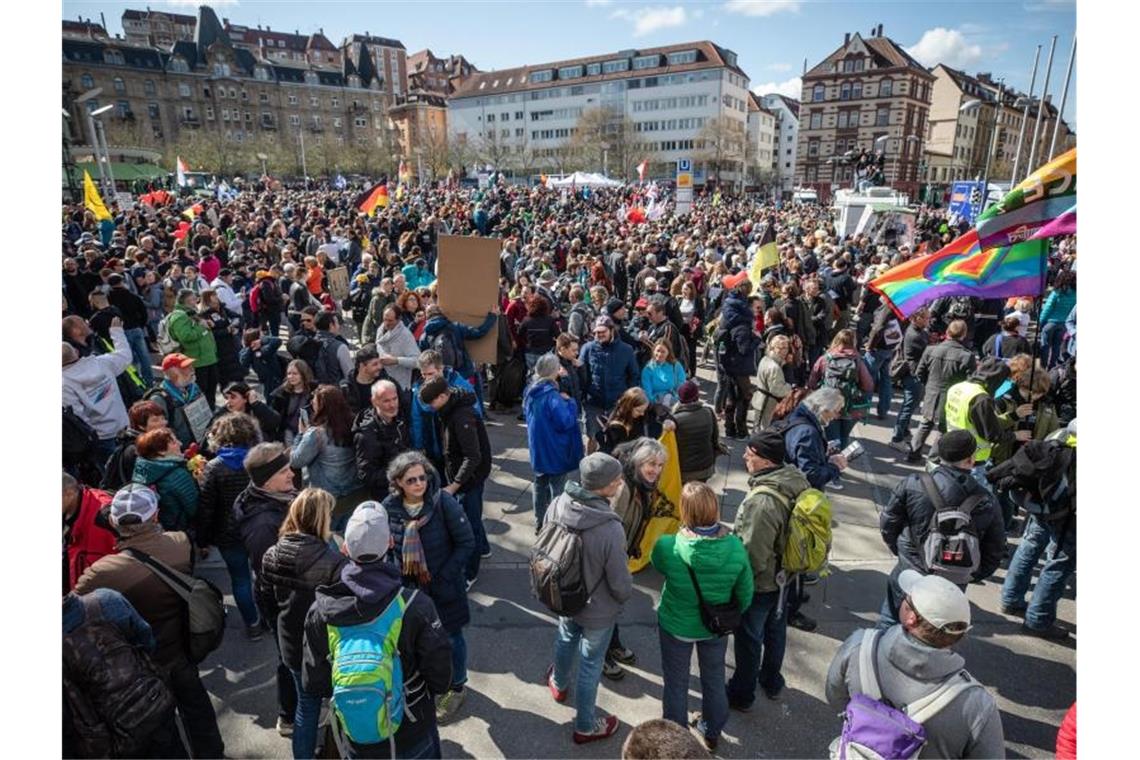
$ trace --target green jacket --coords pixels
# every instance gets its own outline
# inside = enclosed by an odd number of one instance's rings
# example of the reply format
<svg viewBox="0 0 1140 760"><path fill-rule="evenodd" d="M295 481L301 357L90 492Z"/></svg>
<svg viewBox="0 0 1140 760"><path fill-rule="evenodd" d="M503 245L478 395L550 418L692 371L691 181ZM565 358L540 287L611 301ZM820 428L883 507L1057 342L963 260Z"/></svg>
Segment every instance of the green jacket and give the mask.
<svg viewBox="0 0 1140 760"><path fill-rule="evenodd" d="M195 367L207 367L217 363L217 354L215 341L211 330L200 322L192 318L192 312L189 308L179 305L172 310L169 323L169 331L171 338L178 342L181 348L181 352L195 360Z"/></svg>
<svg viewBox="0 0 1140 760"><path fill-rule="evenodd" d="M701 592L707 604L722 604L734 600L742 612L752 603L753 582L747 554L740 540L730 533L716 538L700 537L683 529L676 535L665 535L656 542L651 555L652 564L665 578L658 610L659 626L671 635L687 639L708 639L714 636L702 623L697 595L687 568L691 565L701 586Z"/></svg>
<svg viewBox="0 0 1140 760"><path fill-rule="evenodd" d="M784 465L772 471L754 474L749 477L749 492L738 510L733 531L745 545L752 569L755 593L763 593L777 590L776 575L780 568L783 534L796 497L810 485L803 473L793 465ZM770 490L780 493L783 498L775 497ZM754 491L761 486L764 490Z"/></svg>
<svg viewBox="0 0 1140 760"><path fill-rule="evenodd" d="M139 457L136 461L132 480L136 483L155 487L159 498L159 520L166 531L184 531L191 525L198 506L199 490L198 485L186 466L186 461L181 457L164 457L152 460Z"/></svg>

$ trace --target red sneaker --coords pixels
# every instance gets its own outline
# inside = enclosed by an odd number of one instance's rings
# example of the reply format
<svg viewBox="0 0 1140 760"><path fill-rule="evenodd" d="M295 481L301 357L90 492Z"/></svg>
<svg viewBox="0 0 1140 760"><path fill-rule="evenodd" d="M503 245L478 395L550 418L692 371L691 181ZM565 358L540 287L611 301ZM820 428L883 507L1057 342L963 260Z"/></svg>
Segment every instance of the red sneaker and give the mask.
<svg viewBox="0 0 1140 760"><path fill-rule="evenodd" d="M609 715L595 720L595 726L593 730L588 732L582 732L575 730L573 735L573 739L576 744L581 744L605 739L615 734L619 726L619 720L614 715Z"/></svg>
<svg viewBox="0 0 1140 760"><path fill-rule="evenodd" d="M549 667L546 673L546 682L554 700L559 703L565 703L568 696L568 689L558 689L555 684L553 677L554 667L552 663Z"/></svg>

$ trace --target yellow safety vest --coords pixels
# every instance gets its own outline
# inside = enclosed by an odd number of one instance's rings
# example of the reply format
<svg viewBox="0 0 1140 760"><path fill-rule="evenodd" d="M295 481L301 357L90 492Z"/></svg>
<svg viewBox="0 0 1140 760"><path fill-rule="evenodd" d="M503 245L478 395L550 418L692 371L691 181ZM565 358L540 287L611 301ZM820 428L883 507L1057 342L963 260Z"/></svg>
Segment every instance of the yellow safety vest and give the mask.
<svg viewBox="0 0 1140 760"><path fill-rule="evenodd" d="M958 429L965 430L974 436L977 446L974 456L975 462L984 462L990 459L992 452L992 443L979 434L969 416L970 403L976 397L987 393L986 389L980 384L969 381L964 381L948 388L945 409L945 418L948 431Z"/></svg>

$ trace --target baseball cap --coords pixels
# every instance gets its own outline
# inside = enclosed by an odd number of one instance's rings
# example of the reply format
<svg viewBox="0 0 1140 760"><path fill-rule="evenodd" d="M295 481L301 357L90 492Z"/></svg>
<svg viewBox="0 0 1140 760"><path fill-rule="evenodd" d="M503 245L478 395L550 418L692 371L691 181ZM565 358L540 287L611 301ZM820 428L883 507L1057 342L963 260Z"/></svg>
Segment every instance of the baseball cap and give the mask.
<svg viewBox="0 0 1140 760"><path fill-rule="evenodd" d="M175 367L186 368L192 366L195 360L192 358L180 353L173 353L165 356L162 361L161 368L164 371Z"/></svg>
<svg viewBox="0 0 1140 760"><path fill-rule="evenodd" d="M381 560L389 551L390 533L388 516L384 507L378 501L370 500L359 504L350 517L345 528L344 541L348 556L355 562L362 563Z"/></svg>
<svg viewBox="0 0 1140 760"><path fill-rule="evenodd" d="M136 483L132 483L125 486L116 492L112 500L110 510L110 518L113 525L118 526L125 523L141 523L149 521L156 513L158 509L158 495L148 486Z"/></svg>
<svg viewBox="0 0 1140 760"><path fill-rule="evenodd" d="M911 606L919 615L936 628L952 633L963 632L969 629L971 618L969 602L964 592L948 580L937 575L923 575L914 570L908 569L900 573L898 580L900 588L909 599Z"/></svg>

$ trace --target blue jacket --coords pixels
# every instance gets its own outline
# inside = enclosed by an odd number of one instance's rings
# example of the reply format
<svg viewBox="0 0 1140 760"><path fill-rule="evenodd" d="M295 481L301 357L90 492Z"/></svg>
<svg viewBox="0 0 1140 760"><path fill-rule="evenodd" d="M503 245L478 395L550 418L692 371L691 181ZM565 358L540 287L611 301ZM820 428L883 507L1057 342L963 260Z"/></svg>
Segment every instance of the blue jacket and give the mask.
<svg viewBox="0 0 1140 760"><path fill-rule="evenodd" d="M611 409L624 391L631 387L638 385L640 378L639 368L632 348L616 337L608 343L604 344L591 340L581 347L579 359L583 364L586 375L585 394L588 403L606 410Z"/></svg>
<svg viewBox="0 0 1140 760"><path fill-rule="evenodd" d="M472 529L463 508L453 496L440 489L437 476L429 472L429 484L424 499L423 514L429 519L420 527L419 536L431 579L427 586L420 589L434 601L441 622L448 633L456 633L470 621L464 572L468 558L476 548ZM389 554L389 560L401 567L405 524L410 518L404 506L402 497L390 494L382 503L388 515L391 534L394 544ZM414 576L404 576L404 585L412 589L420 585Z"/></svg>
<svg viewBox="0 0 1140 760"><path fill-rule="evenodd" d="M269 336L264 336L261 341L261 348L255 352L249 347L242 347L239 356L240 367L247 373L252 369L262 384L264 389L263 396L267 396L283 382L283 373L278 355L278 350L281 344L280 338Z"/></svg>
<svg viewBox="0 0 1140 760"><path fill-rule="evenodd" d="M651 361L645 365L641 373L641 385L651 402L660 403L665 394L673 394L675 403L679 385L685 382L687 378L683 365L678 361L671 364L661 364Z"/></svg>
<svg viewBox="0 0 1140 760"><path fill-rule="evenodd" d="M453 333L453 339L459 353L459 365L453 368L464 377L469 378L475 374L475 368L465 345L466 340L473 340L481 338L489 332L491 328L497 324L497 316L489 312L482 325L478 327L472 327L454 322L442 316L436 316L428 319L424 327L419 343L420 350L426 350L432 347L433 340L443 329L451 329Z"/></svg>
<svg viewBox="0 0 1140 760"><path fill-rule="evenodd" d="M324 489L336 497L345 496L358 488L354 445L338 446L330 439L326 430L320 426L311 426L295 440L290 459L290 465L296 469L307 468L306 485Z"/></svg>
<svg viewBox="0 0 1140 760"><path fill-rule="evenodd" d="M817 418L801 403L788 417L784 435L786 450L786 462L795 466L804 474L813 488L821 488L827 483L838 478L841 471L828 459L826 436Z"/></svg>
<svg viewBox="0 0 1140 760"><path fill-rule="evenodd" d="M426 266L421 268L414 264L403 267L401 271L405 278L408 290L415 290L422 287L430 287L435 282L436 277Z"/></svg>
<svg viewBox="0 0 1140 760"><path fill-rule="evenodd" d="M1076 304L1076 289L1059 290L1055 289L1045 299L1040 314L1039 321L1042 325L1051 322L1064 323Z"/></svg>
<svg viewBox="0 0 1140 760"><path fill-rule="evenodd" d="M547 381L540 381L531 385L525 393L523 405L526 421L531 466L535 473L553 475L568 473L576 469L584 454L582 438L578 422L578 405L575 400L562 398L557 385Z"/></svg>
<svg viewBox="0 0 1140 760"><path fill-rule="evenodd" d="M419 392L422 382L417 382L412 385L411 393L412 401L409 422L412 449L422 451L442 471L443 451L437 413L431 406L423 404L419 398ZM444 375L449 387L474 393L474 388L468 381L453 369L445 367ZM475 412L480 419L485 419L482 401L476 393Z"/></svg>

